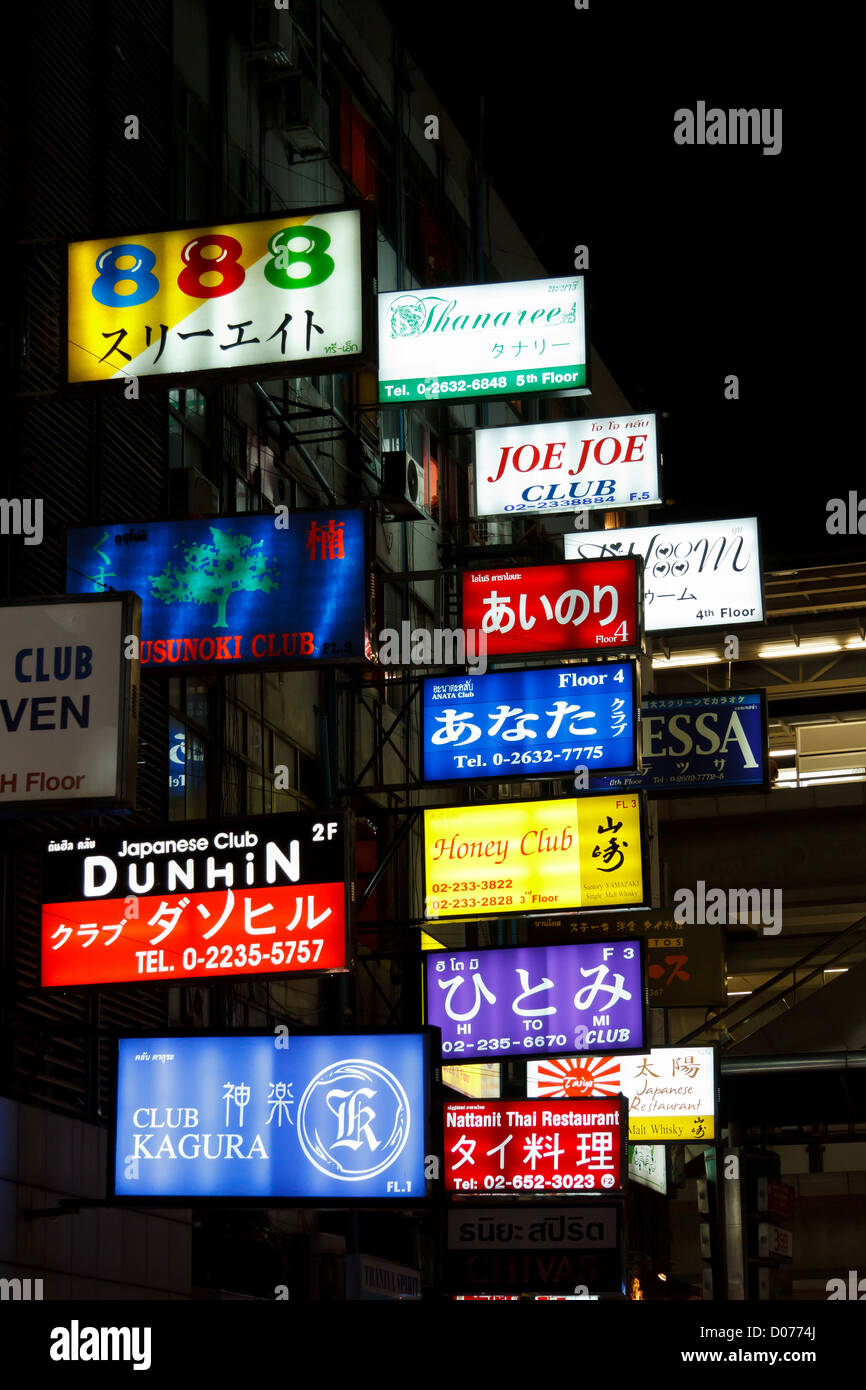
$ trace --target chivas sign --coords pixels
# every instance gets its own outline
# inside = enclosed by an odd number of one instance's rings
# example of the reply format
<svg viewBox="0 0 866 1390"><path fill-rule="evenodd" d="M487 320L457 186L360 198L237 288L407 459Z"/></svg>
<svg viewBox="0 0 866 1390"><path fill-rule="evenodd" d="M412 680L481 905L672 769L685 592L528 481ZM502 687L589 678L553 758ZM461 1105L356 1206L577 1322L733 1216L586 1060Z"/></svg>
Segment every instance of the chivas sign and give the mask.
<svg viewBox="0 0 866 1390"><path fill-rule="evenodd" d="M568 512L592 507L609 509L656 505L662 501L659 486L659 455L655 414L592 420L574 420L479 430L475 431L475 516Z"/></svg>
<svg viewBox="0 0 866 1390"><path fill-rule="evenodd" d="M85 840L50 840L43 856L42 985L61 987L110 983L160 981L177 984L191 978L221 979L231 976L278 972L321 973L347 969L347 880L345 834L342 817L286 814L233 822L174 822L163 826L95 832Z"/></svg>
<svg viewBox="0 0 866 1390"><path fill-rule="evenodd" d="M593 1294L621 1292L623 1281L621 1265L621 1204L597 1200L590 1204L563 1207L524 1207L456 1208L448 1212L448 1241L447 1272L449 1285L454 1289L534 1292L538 1290L568 1290L570 1295L580 1285Z"/></svg>

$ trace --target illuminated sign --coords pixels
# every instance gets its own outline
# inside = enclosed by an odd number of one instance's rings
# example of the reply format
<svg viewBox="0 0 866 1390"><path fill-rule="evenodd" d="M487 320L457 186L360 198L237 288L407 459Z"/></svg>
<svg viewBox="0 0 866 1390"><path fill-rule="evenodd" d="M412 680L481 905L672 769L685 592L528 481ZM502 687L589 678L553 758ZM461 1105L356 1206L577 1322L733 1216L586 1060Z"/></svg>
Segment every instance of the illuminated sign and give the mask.
<svg viewBox="0 0 866 1390"><path fill-rule="evenodd" d="M475 432L475 516L560 514L590 508L617 509L658 504L662 501L659 482L659 451L655 414L609 418L560 421L482 429Z"/></svg>
<svg viewBox="0 0 866 1390"><path fill-rule="evenodd" d="M568 1293L536 1294L536 1298L569 1298L575 1300L597 1298L599 1293L621 1294L623 1281L622 1264L621 1203L597 1199L584 1205L480 1208L454 1207L448 1211L447 1282L452 1287L507 1291L500 1293L457 1295L468 1298L515 1298L519 1295L508 1290L567 1289ZM574 1293L578 1287L592 1292Z"/></svg>
<svg viewBox="0 0 866 1390"><path fill-rule="evenodd" d="M428 781L558 777L584 765L592 770L637 767L636 702L638 674L634 660L539 670L512 671L425 680L423 692L424 779Z"/></svg>
<svg viewBox="0 0 866 1390"><path fill-rule="evenodd" d="M716 793L720 791L769 790L769 769L766 692L754 690L709 694L649 697L641 704L642 771L596 776L590 763L591 786L610 790L642 790L656 795Z"/></svg>
<svg viewBox="0 0 866 1390"><path fill-rule="evenodd" d="M714 1141L716 1133L716 1106L717 1084L714 1048L703 1046L677 1048L655 1048L648 1054L625 1057L602 1056L528 1062L527 1071L527 1094L532 1097L614 1096L621 1093L628 1100L628 1137L631 1142L648 1141L656 1143Z"/></svg>
<svg viewBox="0 0 866 1390"><path fill-rule="evenodd" d="M425 955L425 1021L441 1029L443 1055L467 1061L485 1061L492 1057L553 1055L564 1052L635 1052L646 1045L641 941L471 950Z"/></svg>
<svg viewBox="0 0 866 1390"><path fill-rule="evenodd" d="M593 1191L610 1196L622 1191L626 1180L626 1102L616 1099L566 1100L494 1100L446 1104L444 1121L445 1191L474 1193L542 1191L546 1192Z"/></svg>
<svg viewBox="0 0 866 1390"><path fill-rule="evenodd" d="M501 1070L498 1063L482 1062L469 1065L451 1065L442 1067L442 1081L444 1086L470 1097L485 1098L498 1098L501 1093Z"/></svg>
<svg viewBox="0 0 866 1390"><path fill-rule="evenodd" d="M486 634L487 657L593 653L639 653L640 643L641 581L640 559L630 557L617 560L567 562L562 564L466 572L462 576L463 628Z"/></svg>
<svg viewBox="0 0 866 1390"><path fill-rule="evenodd" d="M568 390L588 394L589 362L583 276L391 292L378 294L380 402L402 404L420 400L446 403L455 399Z"/></svg>
<svg viewBox="0 0 866 1390"><path fill-rule="evenodd" d="M365 547L366 517L362 510L335 508L282 515L245 514L218 518L72 528L67 537L67 590L76 594L128 588L142 598L141 665L175 671L200 667L272 666L281 667L362 660L368 650Z"/></svg>
<svg viewBox="0 0 866 1390"><path fill-rule="evenodd" d="M647 632L694 628L734 627L763 622L761 566L756 518L742 518L733 520L669 524L664 526L606 530L582 535L575 533L565 535L564 546L566 558L585 559L638 554L644 560L644 627Z"/></svg>
<svg viewBox="0 0 866 1390"><path fill-rule="evenodd" d="M525 802L481 803L469 806L426 809L424 813L425 865L425 916L430 919L546 912L580 907L633 906L644 902L646 877L643 861L644 838L640 797L635 795L591 797Z"/></svg>
<svg viewBox="0 0 866 1390"><path fill-rule="evenodd" d="M727 1003L724 928L715 924L683 926L676 923L672 912L645 910L640 912L625 912L574 919L542 919L531 923L532 940L544 941L550 929L575 937L633 938L645 936L647 945L647 981L650 1007L673 1008Z"/></svg>
<svg viewBox="0 0 866 1390"><path fill-rule="evenodd" d="M119 1038L112 1195L139 1201L229 1198L240 1202L279 1198L357 1203L366 1199L425 1198L425 1116L429 1076L424 1035L417 1033L306 1035L293 1032L290 1038L258 1035Z"/></svg>
<svg viewBox="0 0 866 1390"><path fill-rule="evenodd" d="M230 822L174 822L161 826L92 831L86 841L50 840L43 855L42 985L59 987L111 983L157 981L179 985L190 978L223 979L233 976L279 972L320 973L347 969L347 886L345 832L340 815L285 814Z"/></svg>
<svg viewBox="0 0 866 1390"><path fill-rule="evenodd" d="M135 805L139 664L124 658L125 637L139 631L140 605L135 595L116 593L97 597L11 600L0 605L3 641L0 662L0 814L15 812L30 816L50 813L81 814Z"/></svg>
<svg viewBox="0 0 866 1390"><path fill-rule="evenodd" d="M370 267L362 209L329 207L224 225L143 234L136 233L71 243L68 252L68 381L85 382L158 376L175 379L215 372L253 374L268 366L267 377L345 371L365 360L370 315L365 303Z"/></svg>

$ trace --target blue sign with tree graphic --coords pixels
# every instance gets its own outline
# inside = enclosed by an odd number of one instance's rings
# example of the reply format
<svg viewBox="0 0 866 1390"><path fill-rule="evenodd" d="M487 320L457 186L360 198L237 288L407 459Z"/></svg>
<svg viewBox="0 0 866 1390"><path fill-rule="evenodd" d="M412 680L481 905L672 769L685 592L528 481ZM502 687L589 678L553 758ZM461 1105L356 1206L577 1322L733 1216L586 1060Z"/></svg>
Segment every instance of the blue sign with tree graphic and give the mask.
<svg viewBox="0 0 866 1390"><path fill-rule="evenodd" d="M239 515L219 518L72 528L67 539L67 593L133 591L142 598L141 664L179 669L205 666L302 665L363 659L369 650L366 617L365 515L361 509L334 508L324 511Z"/></svg>

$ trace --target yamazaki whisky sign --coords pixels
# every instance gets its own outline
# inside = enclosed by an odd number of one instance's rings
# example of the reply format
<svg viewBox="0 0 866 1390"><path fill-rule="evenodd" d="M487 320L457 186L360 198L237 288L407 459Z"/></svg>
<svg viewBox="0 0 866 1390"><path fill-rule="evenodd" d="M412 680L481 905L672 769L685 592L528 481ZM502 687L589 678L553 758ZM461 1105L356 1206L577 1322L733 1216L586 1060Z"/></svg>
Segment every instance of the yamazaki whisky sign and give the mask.
<svg viewBox="0 0 866 1390"><path fill-rule="evenodd" d="M475 515L480 516L566 512L593 507L611 509L660 504L658 431L654 414L611 418L563 421L479 430L475 431Z"/></svg>
<svg viewBox="0 0 866 1390"><path fill-rule="evenodd" d="M43 856L42 985L58 987L131 982L182 983L190 978L223 979L230 976L283 972L317 974L347 969L347 892L346 833L342 817L289 814L229 823L199 822L95 832L84 840L49 840Z"/></svg>

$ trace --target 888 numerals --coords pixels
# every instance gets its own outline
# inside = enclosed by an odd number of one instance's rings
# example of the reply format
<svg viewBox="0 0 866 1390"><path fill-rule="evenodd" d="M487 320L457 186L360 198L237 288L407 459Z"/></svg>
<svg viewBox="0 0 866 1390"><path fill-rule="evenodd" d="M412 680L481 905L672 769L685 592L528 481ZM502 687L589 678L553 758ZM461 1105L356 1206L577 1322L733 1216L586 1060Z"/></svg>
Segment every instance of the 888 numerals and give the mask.
<svg viewBox="0 0 866 1390"><path fill-rule="evenodd" d="M264 274L269 283L280 290L308 289L324 282L334 272L335 262L328 252L332 237L322 228L300 226L279 229L268 241L270 256L264 267ZM244 249L237 239L227 234L208 232L189 241L181 250L182 267L177 277L178 288L191 298L212 299L233 292L244 283L246 273L239 260ZM91 288L93 299L110 308L143 305L155 297L161 287L155 271L156 257L152 249L137 243L123 243L106 248L96 259L97 278Z"/></svg>

